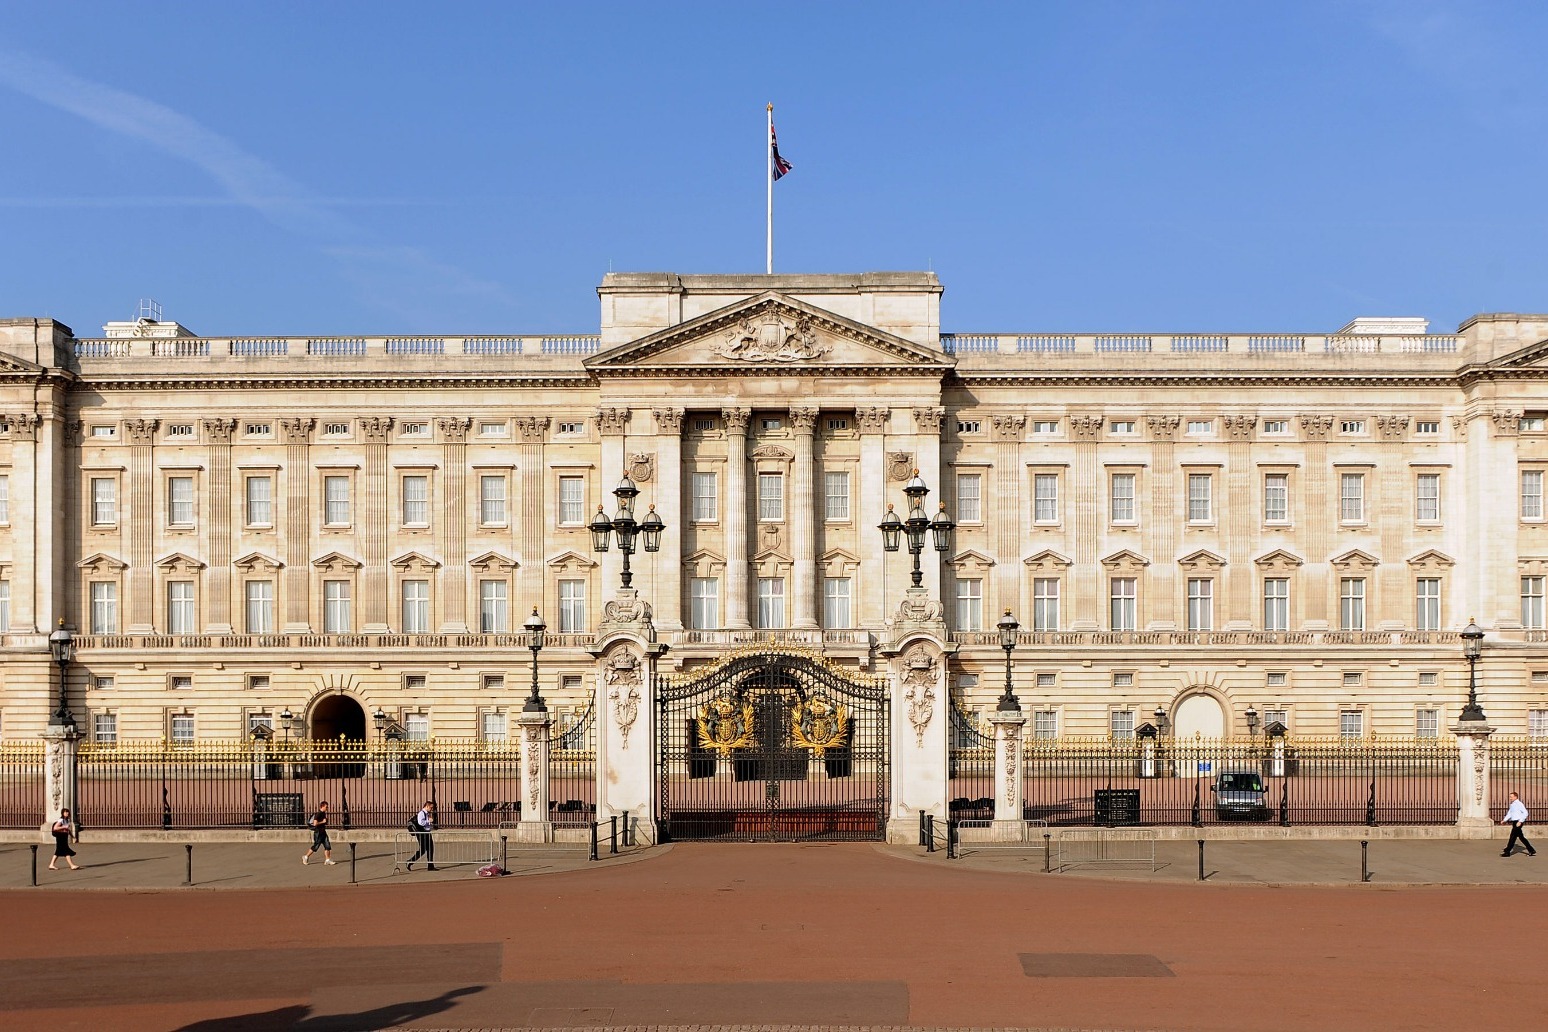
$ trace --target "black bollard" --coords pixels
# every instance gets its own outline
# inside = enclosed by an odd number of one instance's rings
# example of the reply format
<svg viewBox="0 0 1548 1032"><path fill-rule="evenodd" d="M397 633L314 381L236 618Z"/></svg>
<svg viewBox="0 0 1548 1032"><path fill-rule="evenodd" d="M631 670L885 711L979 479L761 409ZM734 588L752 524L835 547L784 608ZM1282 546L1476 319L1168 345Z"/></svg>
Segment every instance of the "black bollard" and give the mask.
<svg viewBox="0 0 1548 1032"><path fill-rule="evenodd" d="M609 853L615 856L618 852L618 817L615 815L610 818L610 844Z"/></svg>
<svg viewBox="0 0 1548 1032"><path fill-rule="evenodd" d="M501 834L501 868L508 871L508 837Z"/></svg>
<svg viewBox="0 0 1548 1032"><path fill-rule="evenodd" d="M190 886L193 884L192 875L192 862L193 844L185 844L186 858L185 877L184 886Z"/></svg>
<svg viewBox="0 0 1548 1032"><path fill-rule="evenodd" d="M1202 881L1206 880L1205 867L1205 840L1197 840L1198 850L1198 880Z"/></svg>
<svg viewBox="0 0 1548 1032"><path fill-rule="evenodd" d="M37 866L38 844L31 844L31 859L32 863L31 880L31 886L36 887L38 883L37 878Z"/></svg>
<svg viewBox="0 0 1548 1032"><path fill-rule="evenodd" d="M594 820L590 825L589 861L598 861L598 824Z"/></svg>
<svg viewBox="0 0 1548 1032"><path fill-rule="evenodd" d="M1043 837L1045 841L1045 873L1051 873L1051 833L1044 833Z"/></svg>
<svg viewBox="0 0 1548 1032"><path fill-rule="evenodd" d="M1369 882L1370 878L1368 863L1368 840L1361 840L1362 853L1361 868L1361 879L1362 883Z"/></svg>
<svg viewBox="0 0 1548 1032"><path fill-rule="evenodd" d="M357 884L356 859L356 843L350 841L349 845L350 857L350 882L352 885Z"/></svg>

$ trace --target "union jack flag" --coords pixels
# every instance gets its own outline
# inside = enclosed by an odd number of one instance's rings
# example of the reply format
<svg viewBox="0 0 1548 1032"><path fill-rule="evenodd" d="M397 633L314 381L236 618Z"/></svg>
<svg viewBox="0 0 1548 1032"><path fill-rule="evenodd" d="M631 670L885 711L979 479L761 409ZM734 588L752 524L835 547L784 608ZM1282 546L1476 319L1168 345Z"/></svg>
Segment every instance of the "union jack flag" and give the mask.
<svg viewBox="0 0 1548 1032"><path fill-rule="evenodd" d="M774 129L771 122L770 127L770 137L772 156L772 179L777 181L792 170L792 164L781 157L777 147L777 141Z"/></svg>

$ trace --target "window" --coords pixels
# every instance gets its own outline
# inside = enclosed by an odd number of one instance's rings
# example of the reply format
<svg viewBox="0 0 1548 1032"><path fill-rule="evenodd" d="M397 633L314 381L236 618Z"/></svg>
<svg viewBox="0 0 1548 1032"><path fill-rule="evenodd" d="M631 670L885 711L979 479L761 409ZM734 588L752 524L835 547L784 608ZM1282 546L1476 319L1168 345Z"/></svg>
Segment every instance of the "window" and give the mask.
<svg viewBox="0 0 1548 1032"><path fill-rule="evenodd" d="M1289 431L1289 421L1282 419L1265 419L1263 423L1263 433L1268 434L1287 434Z"/></svg>
<svg viewBox="0 0 1548 1032"><path fill-rule="evenodd" d="M843 471L824 472L824 512L826 521L846 521L850 519L850 473Z"/></svg>
<svg viewBox="0 0 1548 1032"><path fill-rule="evenodd" d="M484 674L481 678L481 685L484 691L489 692L503 692L505 688L505 678L503 674Z"/></svg>
<svg viewBox="0 0 1548 1032"><path fill-rule="evenodd" d="M193 685L193 679L191 675L172 675L169 680L169 687L171 691L178 693L184 693L192 691Z"/></svg>
<svg viewBox="0 0 1548 1032"><path fill-rule="evenodd" d="M1265 522L1280 523L1288 521L1288 474L1280 473L1271 473L1264 476L1264 498L1263 505Z"/></svg>
<svg viewBox="0 0 1548 1032"><path fill-rule="evenodd" d="M581 675L567 674L562 676L560 680L561 690L561 697L567 699L578 699L581 693L583 680Z"/></svg>
<svg viewBox="0 0 1548 1032"><path fill-rule="evenodd" d="M248 734L250 738L254 731L261 727L266 729L272 732L274 727L274 719L272 715L267 713L250 713L248 717Z"/></svg>
<svg viewBox="0 0 1548 1032"><path fill-rule="evenodd" d="M107 745L117 745L117 724L116 713L98 713L93 715L93 740L96 744Z"/></svg>
<svg viewBox="0 0 1548 1032"><path fill-rule="evenodd" d="M587 623L586 583L583 579L563 579L558 582L559 604L559 633L585 633Z"/></svg>
<svg viewBox="0 0 1548 1032"><path fill-rule="evenodd" d="M91 613L90 625L92 635L118 634L117 605L117 584L112 582L91 582L90 587Z"/></svg>
<svg viewBox="0 0 1548 1032"><path fill-rule="evenodd" d="M194 522L194 501L193 478L186 476L175 476L168 479L168 524L175 527L185 527L192 526Z"/></svg>
<svg viewBox="0 0 1548 1032"><path fill-rule="evenodd" d="M717 428L717 420L713 417L704 416L694 417L692 424L692 429L696 432L714 432Z"/></svg>
<svg viewBox="0 0 1548 1032"><path fill-rule="evenodd" d="M757 478L758 517L760 521L777 521L783 519L784 507L784 477L777 473L758 473Z"/></svg>
<svg viewBox="0 0 1548 1032"><path fill-rule="evenodd" d="M1035 679L1036 687L1040 689L1054 689L1057 685L1057 675L1052 672L1038 672Z"/></svg>
<svg viewBox="0 0 1548 1032"><path fill-rule="evenodd" d="M273 435L272 423L260 422L250 422L245 424L244 429L245 436L258 437L267 437Z"/></svg>
<svg viewBox="0 0 1548 1032"><path fill-rule="evenodd" d="M1548 739L1548 709L1534 708L1528 710L1528 736L1534 740Z"/></svg>
<svg viewBox="0 0 1548 1032"><path fill-rule="evenodd" d="M402 633L428 633L430 629L429 581L422 578L402 581Z"/></svg>
<svg viewBox="0 0 1548 1032"><path fill-rule="evenodd" d="M402 478L402 525L407 526L427 526L429 522L429 478L425 475L407 475Z"/></svg>
<svg viewBox="0 0 1548 1032"><path fill-rule="evenodd" d="M347 436L350 430L350 424L347 422L330 422L324 424L323 431L323 436Z"/></svg>
<svg viewBox="0 0 1548 1032"><path fill-rule="evenodd" d="M831 417L826 420L826 429L830 432L840 432L848 430L849 426L849 420L845 417Z"/></svg>
<svg viewBox="0 0 1548 1032"><path fill-rule="evenodd" d="M268 476L252 476L245 479L245 500L246 522L248 526L273 526L272 502L272 493L273 485L272 478Z"/></svg>
<svg viewBox="0 0 1548 1032"><path fill-rule="evenodd" d="M1110 423L1110 432L1116 435L1131 435L1136 433L1136 423L1132 420L1115 420Z"/></svg>
<svg viewBox="0 0 1548 1032"><path fill-rule="evenodd" d="M1518 431L1524 433L1539 433L1543 432L1548 421L1542 413L1527 413L1518 418Z"/></svg>
<svg viewBox="0 0 1548 1032"><path fill-rule="evenodd" d="M1287 688L1289 683L1287 673L1282 671L1271 671L1266 674L1265 681L1265 685L1270 688Z"/></svg>
<svg viewBox="0 0 1548 1032"><path fill-rule="evenodd" d="M1057 522L1059 518L1058 494L1059 482L1057 474L1034 474L1034 518L1036 522L1045 523Z"/></svg>
<svg viewBox="0 0 1548 1032"><path fill-rule="evenodd" d="M1212 434L1213 425L1212 420L1188 420L1186 426L1186 434L1196 436Z"/></svg>
<svg viewBox="0 0 1548 1032"><path fill-rule="evenodd" d="M1033 578L1033 631L1057 631L1059 627L1060 581L1056 578Z"/></svg>
<svg viewBox="0 0 1548 1032"><path fill-rule="evenodd" d="M1188 520L1193 523L1208 522L1212 519L1212 474L1188 474L1187 482L1188 488Z"/></svg>
<svg viewBox="0 0 1548 1032"><path fill-rule="evenodd" d="M250 634L268 634L274 632L274 586L272 581L247 581L245 585L246 615L246 632Z"/></svg>
<svg viewBox="0 0 1548 1032"><path fill-rule="evenodd" d="M1057 420L1034 420L1033 423L1032 433L1039 435L1052 435L1058 432L1059 424Z"/></svg>
<svg viewBox="0 0 1548 1032"><path fill-rule="evenodd" d="M1438 674L1435 672L1421 672L1418 676L1418 684L1422 687L1428 687L1433 688L1438 685Z"/></svg>
<svg viewBox="0 0 1548 1032"><path fill-rule="evenodd" d="M508 583L503 580L480 580L479 585L479 631L484 634L503 634L509 631Z"/></svg>
<svg viewBox="0 0 1548 1032"><path fill-rule="evenodd" d="M172 745L185 747L193 745L195 740L195 723L193 714L173 714L171 718L170 728Z"/></svg>
<svg viewBox="0 0 1548 1032"><path fill-rule="evenodd" d="M1136 473L1113 473L1110 479L1110 520L1115 523L1131 523L1136 521Z"/></svg>
<svg viewBox="0 0 1548 1032"><path fill-rule="evenodd" d="M718 475L713 472L693 472L691 476L691 518L696 521L713 521L718 519Z"/></svg>
<svg viewBox="0 0 1548 1032"><path fill-rule="evenodd" d="M1366 424L1364 420L1341 420L1339 425L1340 427L1340 434L1347 435L1360 435L1365 433Z"/></svg>
<svg viewBox="0 0 1548 1032"><path fill-rule="evenodd" d="M1432 708L1424 708L1416 711L1415 734L1417 738L1424 738L1433 739L1438 737L1439 723L1439 711Z"/></svg>
<svg viewBox="0 0 1548 1032"><path fill-rule="evenodd" d="M499 711L484 712L481 717L481 735L484 741L502 743L507 740L507 721L504 713Z"/></svg>
<svg viewBox="0 0 1548 1032"><path fill-rule="evenodd" d="M1520 505L1520 512L1522 520L1543 520L1543 470L1523 470L1521 474Z"/></svg>
<svg viewBox="0 0 1548 1032"><path fill-rule="evenodd" d="M508 424L504 422L488 421L481 421L478 425L478 435L486 437L504 437L509 435Z"/></svg>
<svg viewBox="0 0 1548 1032"><path fill-rule="evenodd" d="M1127 709L1110 711L1110 737L1115 740L1130 740L1134 738L1135 722L1135 711Z"/></svg>
<svg viewBox="0 0 1548 1032"><path fill-rule="evenodd" d="M325 580L323 584L324 603L323 622L324 634L342 634L352 632L352 599L351 582L347 580Z"/></svg>
<svg viewBox="0 0 1548 1032"><path fill-rule="evenodd" d="M786 626L785 615L785 581L781 578L757 578L757 627L762 628L781 628Z"/></svg>
<svg viewBox="0 0 1548 1032"><path fill-rule="evenodd" d="M1357 671L1347 671L1342 674L1342 683L1344 687L1349 687L1358 688L1362 683L1362 674Z"/></svg>
<svg viewBox="0 0 1548 1032"><path fill-rule="evenodd" d="M196 619L193 581L173 581L167 583L167 616L166 629L169 634L185 635L196 633Z"/></svg>
<svg viewBox="0 0 1548 1032"><path fill-rule="evenodd" d="M760 417L760 426L763 431L777 431L783 429L783 420L779 417Z"/></svg>
<svg viewBox="0 0 1548 1032"><path fill-rule="evenodd" d="M430 423L422 421L406 421L401 424L401 435L408 437L414 437L429 436L430 430Z"/></svg>
<svg viewBox="0 0 1548 1032"><path fill-rule="evenodd" d="M975 434L981 432L981 421L976 419L970 420L963 420L959 419L957 422L957 430L960 435Z"/></svg>
<svg viewBox="0 0 1548 1032"><path fill-rule="evenodd" d="M1545 622L1545 583L1548 579L1543 576L1524 576L1520 578L1521 592L1521 622L1524 629L1543 629L1548 626Z"/></svg>
<svg viewBox="0 0 1548 1032"><path fill-rule="evenodd" d="M419 692L425 690L427 686L427 676L422 674L406 674L403 678L403 687L406 692Z"/></svg>
<svg viewBox="0 0 1548 1032"><path fill-rule="evenodd" d="M1365 627L1365 599L1366 582L1364 578L1340 578L1340 629L1344 631L1363 631Z"/></svg>
<svg viewBox="0 0 1548 1032"><path fill-rule="evenodd" d="M1213 602L1213 580L1206 578L1189 578L1187 582L1187 627L1188 631L1201 632L1212 630Z"/></svg>
<svg viewBox="0 0 1548 1032"><path fill-rule="evenodd" d="M1439 578L1424 577L1417 579L1415 585L1416 607L1415 629L1421 631L1437 631L1441 629L1441 582Z"/></svg>
<svg viewBox="0 0 1548 1032"><path fill-rule="evenodd" d="M1357 739L1363 736L1363 712L1356 709L1345 709L1340 711L1339 717L1340 737L1344 739Z"/></svg>
<svg viewBox="0 0 1548 1032"><path fill-rule="evenodd" d="M91 437L96 438L112 438L116 436L116 427L111 425L93 425L91 428Z"/></svg>
<svg viewBox="0 0 1548 1032"><path fill-rule="evenodd" d="M266 691L270 689L271 685L271 679L269 675L259 674L254 674L247 677L247 686L249 690L258 691Z"/></svg>
<svg viewBox="0 0 1548 1032"><path fill-rule="evenodd" d="M560 421L557 425L557 432L559 435L570 436L579 435L585 433L585 425L584 421Z"/></svg>
<svg viewBox="0 0 1548 1032"><path fill-rule="evenodd" d="M715 578L690 578L690 627L694 629L711 629L720 627L718 595L719 580Z"/></svg>
<svg viewBox="0 0 1548 1032"><path fill-rule="evenodd" d="M0 475L0 524L4 524L9 523L9 479L8 475Z"/></svg>
<svg viewBox="0 0 1548 1032"><path fill-rule="evenodd" d="M978 578L958 579L956 583L957 595L957 631L978 631L983 629L983 580Z"/></svg>
<svg viewBox="0 0 1548 1032"><path fill-rule="evenodd" d="M586 519L584 508L585 496L585 482L582 476L560 476L559 481L559 524L564 525L580 525L585 523Z"/></svg>
<svg viewBox="0 0 1548 1032"><path fill-rule="evenodd" d="M1120 688L1126 689L1133 687L1133 680L1134 676L1132 672L1115 672L1112 676L1112 685L1115 689Z"/></svg>
<svg viewBox="0 0 1548 1032"><path fill-rule="evenodd" d="M10 631L10 584L8 580L0 580L0 632Z"/></svg>
<svg viewBox="0 0 1548 1032"><path fill-rule="evenodd" d="M117 522L116 503L116 481L111 478L91 478L90 485L92 524L96 526L112 525Z"/></svg>
<svg viewBox="0 0 1548 1032"><path fill-rule="evenodd" d="M506 523L506 496L507 480L504 475L483 475L479 477L480 493L480 522L484 525L502 525Z"/></svg>
<svg viewBox="0 0 1548 1032"><path fill-rule="evenodd" d="M324 520L326 525L335 526L344 526L350 524L350 482L348 476L338 475L332 475L323 477L324 497Z"/></svg>
<svg viewBox="0 0 1548 1032"><path fill-rule="evenodd" d="M982 521L981 493L982 474L973 473L971 474L958 474L956 478L957 514L959 521L966 523L978 523Z"/></svg>
<svg viewBox="0 0 1548 1032"><path fill-rule="evenodd" d="M841 631L854 626L852 613L850 607L850 582L848 577L826 577L822 583L822 625L832 630Z"/></svg>
<svg viewBox="0 0 1548 1032"><path fill-rule="evenodd" d="M1118 577L1110 579L1110 629L1114 631L1135 631L1137 627L1137 578Z"/></svg>
<svg viewBox="0 0 1548 1032"><path fill-rule="evenodd" d="M1440 422L1436 420L1418 420L1415 424L1415 430L1416 434L1425 435L1437 435L1440 431Z"/></svg>
<svg viewBox="0 0 1548 1032"><path fill-rule="evenodd" d="M1288 729L1288 710L1284 708L1266 707L1263 712L1264 727L1267 728L1276 723Z"/></svg>
<svg viewBox="0 0 1548 1032"><path fill-rule="evenodd" d="M1437 522L1440 518L1440 475L1431 473L1422 473L1417 476L1416 485L1416 520L1423 522Z"/></svg>
<svg viewBox="0 0 1548 1032"><path fill-rule="evenodd" d="M427 742L429 738L429 718L427 714L421 713L411 713L405 715L404 722L405 742Z"/></svg>
<svg viewBox="0 0 1548 1032"><path fill-rule="evenodd" d="M1058 738L1058 712L1054 710L1039 710L1034 712L1033 719L1033 738L1037 740L1052 740Z"/></svg>
<svg viewBox="0 0 1548 1032"><path fill-rule="evenodd" d="M1263 630L1273 632L1288 632L1290 623L1289 602L1290 581L1287 577L1265 578L1263 586Z"/></svg>
<svg viewBox="0 0 1548 1032"><path fill-rule="evenodd" d="M1356 473L1343 473L1340 477L1340 518L1343 523L1364 521L1364 474Z"/></svg>

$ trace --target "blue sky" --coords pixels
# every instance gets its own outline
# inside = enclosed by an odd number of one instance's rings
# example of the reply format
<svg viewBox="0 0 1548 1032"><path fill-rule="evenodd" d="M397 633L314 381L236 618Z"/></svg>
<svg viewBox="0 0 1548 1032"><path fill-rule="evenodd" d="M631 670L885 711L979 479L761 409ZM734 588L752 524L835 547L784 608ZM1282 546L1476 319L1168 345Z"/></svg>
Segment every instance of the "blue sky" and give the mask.
<svg viewBox="0 0 1548 1032"><path fill-rule="evenodd" d="M1331 331L1356 315L1423 315L1442 333L1477 311L1548 311L1543 273L1548 96L1540 61L1548 8L1524 3L782 3L777 4L41 3L3 0L0 16L0 316L55 316L86 336L153 296L171 317L204 334L596 332L596 286L607 271L762 272L764 255L765 103L774 102L782 152L796 169L775 186L775 271L828 272L934 268L944 282L943 328L964 331Z"/></svg>

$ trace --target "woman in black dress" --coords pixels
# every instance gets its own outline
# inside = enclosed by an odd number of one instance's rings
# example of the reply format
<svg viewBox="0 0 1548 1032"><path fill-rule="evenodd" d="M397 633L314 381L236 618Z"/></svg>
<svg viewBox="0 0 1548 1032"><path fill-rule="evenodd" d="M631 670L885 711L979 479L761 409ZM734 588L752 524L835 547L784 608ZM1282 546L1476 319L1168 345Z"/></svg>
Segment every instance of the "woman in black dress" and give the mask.
<svg viewBox="0 0 1548 1032"><path fill-rule="evenodd" d="M77 870L78 866L73 859L76 854L70 845L70 841L75 832L69 809L65 808L61 812L61 817L52 825L52 833L55 839L55 851L49 865L49 870L57 870L56 864L58 859L62 857L66 859L71 870Z"/></svg>

